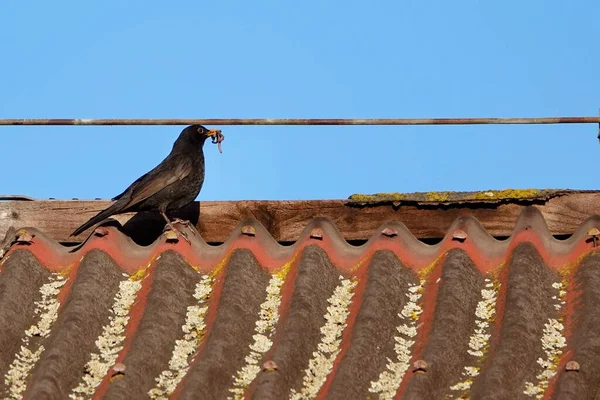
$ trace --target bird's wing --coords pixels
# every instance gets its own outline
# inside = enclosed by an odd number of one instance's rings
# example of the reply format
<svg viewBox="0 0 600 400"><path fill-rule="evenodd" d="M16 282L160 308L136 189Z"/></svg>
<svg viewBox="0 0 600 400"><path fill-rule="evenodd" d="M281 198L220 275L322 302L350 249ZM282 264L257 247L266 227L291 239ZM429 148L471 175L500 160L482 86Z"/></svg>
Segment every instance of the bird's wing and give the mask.
<svg viewBox="0 0 600 400"><path fill-rule="evenodd" d="M172 184L183 179L191 173L193 166L191 160L186 157L179 157L169 161L173 168L166 169L162 163L152 170L139 178L125 191L113 199L114 200L127 198L127 205L124 207L131 207L141 202L162 190Z"/></svg>

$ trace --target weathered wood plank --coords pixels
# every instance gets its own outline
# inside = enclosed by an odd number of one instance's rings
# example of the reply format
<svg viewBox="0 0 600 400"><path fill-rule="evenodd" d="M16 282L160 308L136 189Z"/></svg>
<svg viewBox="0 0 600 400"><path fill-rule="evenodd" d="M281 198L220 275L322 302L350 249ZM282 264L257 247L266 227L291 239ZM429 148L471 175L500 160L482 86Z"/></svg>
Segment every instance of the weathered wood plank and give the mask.
<svg viewBox="0 0 600 400"><path fill-rule="evenodd" d="M382 204L374 206L360 207L349 205L346 200L324 200L320 201L231 201L221 202L209 201L197 203L177 216L193 221L203 238L209 242L223 242L239 222L245 218L254 218L260 221L277 241L295 241L312 218L323 217L330 219L338 228L347 240L367 240L384 222L395 221L404 223L417 238L441 238L456 218L463 215L470 215L478 219L493 236L510 236L519 214L527 204L522 202L516 203L484 205L460 204L445 206L402 205L398 207ZM91 231L84 232L80 237L70 238L70 233L79 225L111 203L107 201L54 201L12 201L0 203L0 237L12 226L16 228L27 226L38 228L61 243L83 240ZM551 198L534 205L543 213L552 234L572 234L588 217L600 214L600 192L576 193ZM152 214L126 214L114 217L124 225L126 233L137 231L159 232L165 224L161 218Z"/></svg>

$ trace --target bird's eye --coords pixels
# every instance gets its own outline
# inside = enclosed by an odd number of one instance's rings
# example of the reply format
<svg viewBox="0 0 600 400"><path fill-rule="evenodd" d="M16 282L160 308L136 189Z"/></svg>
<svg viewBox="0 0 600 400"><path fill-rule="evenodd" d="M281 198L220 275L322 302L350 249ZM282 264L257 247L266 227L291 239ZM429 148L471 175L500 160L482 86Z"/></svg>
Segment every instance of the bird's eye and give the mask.
<svg viewBox="0 0 600 400"><path fill-rule="evenodd" d="M202 129L201 127L197 129L197 132L201 134L204 132L203 127Z"/></svg>

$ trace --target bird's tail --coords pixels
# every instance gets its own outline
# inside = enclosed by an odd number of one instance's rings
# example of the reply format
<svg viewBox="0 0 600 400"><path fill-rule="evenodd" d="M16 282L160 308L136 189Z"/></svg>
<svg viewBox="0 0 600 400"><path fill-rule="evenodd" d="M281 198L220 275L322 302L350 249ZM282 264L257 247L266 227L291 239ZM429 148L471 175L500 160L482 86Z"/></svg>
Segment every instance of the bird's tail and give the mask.
<svg viewBox="0 0 600 400"><path fill-rule="evenodd" d="M119 202L115 202L115 203L91 218L86 222L74 231L70 236L76 236L89 228L97 223L102 221L108 217L114 214L118 213L120 206Z"/></svg>

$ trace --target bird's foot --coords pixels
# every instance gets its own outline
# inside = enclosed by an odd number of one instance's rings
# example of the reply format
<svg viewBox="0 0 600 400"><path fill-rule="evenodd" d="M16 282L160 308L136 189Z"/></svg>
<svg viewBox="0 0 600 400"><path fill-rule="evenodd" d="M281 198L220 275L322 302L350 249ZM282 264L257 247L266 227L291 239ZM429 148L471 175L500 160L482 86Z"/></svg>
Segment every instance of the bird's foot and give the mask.
<svg viewBox="0 0 600 400"><path fill-rule="evenodd" d="M179 224L183 225L187 227L189 227L193 224L188 220L183 220L179 218L174 218L171 222L174 224Z"/></svg>
<svg viewBox="0 0 600 400"><path fill-rule="evenodd" d="M193 235L196 235L196 231L197 232L194 225L191 221L187 220L183 220L179 218L174 218L172 221L173 224L180 224L191 230Z"/></svg>

